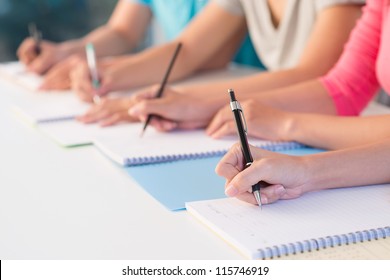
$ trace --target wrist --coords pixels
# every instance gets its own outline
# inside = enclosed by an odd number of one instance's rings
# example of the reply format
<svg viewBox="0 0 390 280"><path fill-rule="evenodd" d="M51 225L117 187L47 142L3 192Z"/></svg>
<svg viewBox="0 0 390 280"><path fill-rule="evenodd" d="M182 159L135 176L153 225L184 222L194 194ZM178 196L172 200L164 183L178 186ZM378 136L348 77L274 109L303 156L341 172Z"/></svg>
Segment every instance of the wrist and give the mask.
<svg viewBox="0 0 390 280"><path fill-rule="evenodd" d="M320 182L317 181L319 174L319 168L318 163L313 156L303 156L299 157L300 164L302 168L303 177L305 178L304 182L302 184L302 193L305 193L318 190L320 189Z"/></svg>
<svg viewBox="0 0 390 280"><path fill-rule="evenodd" d="M81 40L71 40L59 44L59 50L63 57L64 58L76 54L83 54L85 50L85 46Z"/></svg>
<svg viewBox="0 0 390 280"><path fill-rule="evenodd" d="M284 113L284 115L282 119L282 123L278 126L280 127L279 138L280 139L284 141L298 141L297 136L297 132L299 132L299 126L300 120L298 114L287 112L288 113Z"/></svg>

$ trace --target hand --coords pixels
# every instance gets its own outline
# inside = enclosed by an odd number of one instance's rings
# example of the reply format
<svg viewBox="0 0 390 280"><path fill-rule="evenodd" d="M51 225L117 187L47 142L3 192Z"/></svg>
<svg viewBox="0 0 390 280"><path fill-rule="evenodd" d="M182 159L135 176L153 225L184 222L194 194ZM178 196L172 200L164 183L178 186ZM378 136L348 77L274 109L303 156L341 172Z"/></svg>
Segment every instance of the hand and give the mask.
<svg viewBox="0 0 390 280"><path fill-rule="evenodd" d="M83 62L83 56L75 54L65 59L54 66L50 69L44 77L44 79L39 89L42 90L61 90L70 89L71 86L70 75L71 70L79 64Z"/></svg>
<svg viewBox="0 0 390 280"><path fill-rule="evenodd" d="M93 95L105 96L110 92L128 89L126 82L129 78L126 74L125 69L119 64L123 64L119 58L113 59L104 59L99 61L98 66L98 73L100 80L100 87L97 89L93 87L87 62L83 61L71 71L70 76L71 83L71 87L81 100L88 102L93 102Z"/></svg>
<svg viewBox="0 0 390 280"><path fill-rule="evenodd" d="M77 118L80 121L87 124L92 123L99 122L101 126L110 126L116 124L120 122L131 122L139 120L133 117L128 114L128 110L134 103L134 99L130 98L118 98L112 99L106 98L102 98L100 102L94 105L90 108L86 114Z"/></svg>
<svg viewBox="0 0 390 280"><path fill-rule="evenodd" d="M264 105L261 103L254 100L248 100L241 103L248 129L248 135L258 138L270 140L282 140L289 141L289 131L291 127L294 114L286 112ZM223 108L216 114L207 128L206 133L214 138L219 138L231 134L236 134L236 124L230 106L227 106Z"/></svg>
<svg viewBox="0 0 390 280"><path fill-rule="evenodd" d="M193 129L205 127L208 123L217 109L215 107L208 99L203 98L193 95L181 93L168 87L164 90L163 96L160 98L154 98L160 86L155 86L135 95L137 102L129 111L130 115L145 121L149 114L154 114L160 116L160 118L153 118L150 124L160 131L169 131L175 129Z"/></svg>
<svg viewBox="0 0 390 280"><path fill-rule="evenodd" d="M35 41L31 38L26 38L22 43L18 49L17 52L20 61L26 65L28 70L41 75L45 73L54 65L63 59L67 57L70 53L70 48L65 44L63 45L43 40L40 45L41 52L38 55L35 50Z"/></svg>
<svg viewBox="0 0 390 280"><path fill-rule="evenodd" d="M299 197L304 193L310 191L308 180L309 175L307 171L309 166L304 157L290 156L275 153L252 147L251 150L254 161L251 166L244 170L244 160L240 144L235 144L217 165L216 170L217 174L226 178L225 193L228 195L253 204L257 204L255 199L251 191L253 185L260 181L268 182L271 186L261 189L261 199L263 204L267 204L272 203L280 199L290 199Z"/></svg>

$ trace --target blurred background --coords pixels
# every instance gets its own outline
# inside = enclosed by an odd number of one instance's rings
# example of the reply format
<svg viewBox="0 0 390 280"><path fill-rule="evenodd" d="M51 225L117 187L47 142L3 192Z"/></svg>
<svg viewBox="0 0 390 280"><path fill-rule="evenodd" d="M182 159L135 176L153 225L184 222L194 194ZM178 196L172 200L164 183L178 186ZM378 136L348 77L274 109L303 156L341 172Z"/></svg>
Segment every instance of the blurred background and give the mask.
<svg viewBox="0 0 390 280"><path fill-rule="evenodd" d="M34 0L0 0L0 62L16 60L16 51L22 40L28 36L28 24L34 21L42 33L44 39L57 42L80 37L84 35L91 30L105 23L111 14L117 2L117 0ZM156 23L153 23L152 31L148 35L153 38L145 41L147 46L151 40L156 44L163 42L164 40ZM384 104L390 105L390 97L382 92L379 94L377 99Z"/></svg>
<svg viewBox="0 0 390 280"><path fill-rule="evenodd" d="M43 34L43 38L49 40L57 42L82 36L94 28L106 22L114 8L117 0L14 0L0 0L0 62L15 60L16 56L15 53L17 48L22 41L28 34L28 30L27 25L34 21Z"/></svg>

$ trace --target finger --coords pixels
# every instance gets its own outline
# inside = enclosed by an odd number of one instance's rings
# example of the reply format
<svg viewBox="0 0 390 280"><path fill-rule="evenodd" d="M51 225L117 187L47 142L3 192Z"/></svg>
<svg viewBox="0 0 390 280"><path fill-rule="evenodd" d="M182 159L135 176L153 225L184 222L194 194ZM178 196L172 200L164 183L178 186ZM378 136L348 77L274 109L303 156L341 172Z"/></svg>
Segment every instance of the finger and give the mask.
<svg viewBox="0 0 390 280"><path fill-rule="evenodd" d="M70 80L68 76L50 75L46 75L43 80L41 85L39 87L40 90L60 90L69 89L71 85L71 84Z"/></svg>
<svg viewBox="0 0 390 280"><path fill-rule="evenodd" d="M112 115L112 112L104 108L100 108L102 109L96 111L95 113L88 116L88 118L85 118L84 123L94 123L100 121L109 117Z"/></svg>
<svg viewBox="0 0 390 280"><path fill-rule="evenodd" d="M28 65L28 69L31 70L31 71L41 75L44 73L46 73L53 64L54 63L44 52L39 55Z"/></svg>
<svg viewBox="0 0 390 280"><path fill-rule="evenodd" d="M22 43L18 49L17 51L17 55L20 61L25 64L27 65L31 63L37 56L37 54L35 51L35 44L34 40L30 38L26 38Z"/></svg>
<svg viewBox="0 0 390 280"><path fill-rule="evenodd" d="M91 102L92 102L93 93L92 95L93 90L91 82L87 73L88 70L83 66L81 66L72 71L70 75L71 81L71 86L73 90L80 99L84 101Z"/></svg>
<svg viewBox="0 0 390 280"><path fill-rule="evenodd" d="M102 98L98 104L93 104L85 114L79 118L79 120L86 123L90 122L94 122L97 120L97 116L98 116L104 111L108 113L111 113L110 106L110 100L106 99L107 98ZM117 112L112 112L115 113Z"/></svg>
<svg viewBox="0 0 390 280"><path fill-rule="evenodd" d="M66 89L70 88L70 73L72 68L75 64L76 58L77 57L73 56L64 61L59 63L49 70L47 74L45 76L42 84L41 85L40 89Z"/></svg>
<svg viewBox="0 0 390 280"><path fill-rule="evenodd" d="M264 180L264 171L265 167L262 161L258 161L253 163L250 167L245 169L239 173L234 177L226 188L225 193L229 196L236 196L243 193L251 190L252 186L260 181Z"/></svg>
<svg viewBox="0 0 390 280"><path fill-rule="evenodd" d="M101 105L95 105L93 104L87 111L85 114L78 117L77 116L77 120L78 120L82 122L87 122L94 118L94 116L100 109L101 111Z"/></svg>
<svg viewBox="0 0 390 280"><path fill-rule="evenodd" d="M164 106L164 98L159 98L161 99L156 99L144 100L139 102L130 108L128 112L131 116L136 117L144 116L152 114L167 118L167 113L166 106Z"/></svg>
<svg viewBox="0 0 390 280"><path fill-rule="evenodd" d="M264 198L264 200L265 204L270 203L272 203L278 200L282 199L286 197L287 191L284 187L284 186L279 184L275 185L272 185L265 188L262 188L261 191L262 203Z"/></svg>
<svg viewBox="0 0 390 280"><path fill-rule="evenodd" d="M206 133L211 136L212 135L218 130L220 129L222 125L228 121L229 121L233 120L232 113L230 107L225 107L219 111L214 117L211 121L209 125L206 130Z"/></svg>
<svg viewBox="0 0 390 280"><path fill-rule="evenodd" d="M241 150L241 146L237 143L227 152L217 165L215 169L215 171L218 175L223 177L227 179L229 181L233 179L243 168L243 156Z"/></svg>
<svg viewBox="0 0 390 280"><path fill-rule="evenodd" d="M229 121L225 123L224 123L220 128L214 131L211 135L209 134L212 138L217 139L221 138L227 135L230 135L236 133L237 127L236 129L236 125L234 121Z"/></svg>
<svg viewBox="0 0 390 280"><path fill-rule="evenodd" d="M112 115L107 117L108 118L104 119L100 122L100 126L104 127L111 126L120 122L124 120L122 116L118 113L116 113Z"/></svg>
<svg viewBox="0 0 390 280"><path fill-rule="evenodd" d="M236 198L238 199L254 205L257 205L257 202L253 194L249 192L245 192L245 193L237 195ZM261 203L263 204L267 204L267 202L264 196L261 196Z"/></svg>
<svg viewBox="0 0 390 280"><path fill-rule="evenodd" d="M161 132L165 132L173 130L177 127L177 123L169 120L162 119L162 118L155 117L151 119L150 124L152 126L157 130Z"/></svg>
<svg viewBox="0 0 390 280"><path fill-rule="evenodd" d="M179 122L177 128L180 129L187 130L191 130L205 127L204 122L200 121L186 121L184 122Z"/></svg>
<svg viewBox="0 0 390 280"><path fill-rule="evenodd" d="M94 88L96 94L101 97L106 95L110 92L114 91L115 89L115 81L112 76L108 75L105 75L101 73L99 73L100 80L100 84L99 88Z"/></svg>

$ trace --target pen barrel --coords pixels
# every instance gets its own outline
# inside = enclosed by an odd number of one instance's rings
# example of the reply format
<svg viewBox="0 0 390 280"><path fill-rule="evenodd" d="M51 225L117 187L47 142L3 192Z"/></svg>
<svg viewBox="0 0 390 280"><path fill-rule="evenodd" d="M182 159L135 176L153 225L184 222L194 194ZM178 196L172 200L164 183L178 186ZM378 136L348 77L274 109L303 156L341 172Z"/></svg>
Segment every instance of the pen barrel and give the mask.
<svg viewBox="0 0 390 280"><path fill-rule="evenodd" d="M244 159L244 166L245 166L249 163L253 163L253 159L250 152L249 145L246 134L243 122L242 121L241 114L239 110L234 110L233 113L236 121L237 129L237 133L240 139L241 147L243 153Z"/></svg>
<svg viewBox="0 0 390 280"><path fill-rule="evenodd" d="M252 186L252 192L259 191L260 191L261 188L264 188L269 186L272 185L264 181L259 181L259 182L253 185Z"/></svg>

